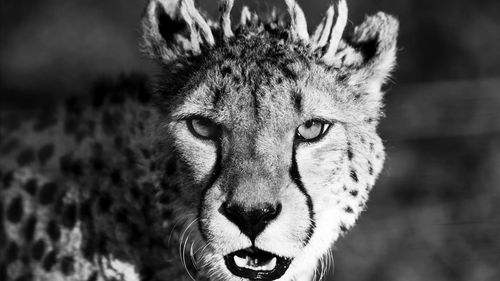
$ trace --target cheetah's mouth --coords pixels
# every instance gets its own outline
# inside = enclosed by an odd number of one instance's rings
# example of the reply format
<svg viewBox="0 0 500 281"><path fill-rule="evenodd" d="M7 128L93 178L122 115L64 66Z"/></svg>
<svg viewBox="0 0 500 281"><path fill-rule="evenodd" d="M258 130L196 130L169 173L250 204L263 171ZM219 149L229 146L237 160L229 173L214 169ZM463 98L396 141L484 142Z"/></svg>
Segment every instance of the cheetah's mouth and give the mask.
<svg viewBox="0 0 500 281"><path fill-rule="evenodd" d="M239 277L246 278L253 280L266 281L274 280L280 278L286 271L291 263L292 259L279 256L273 254L253 247L243 249L229 254L224 257L226 265L230 272Z"/></svg>

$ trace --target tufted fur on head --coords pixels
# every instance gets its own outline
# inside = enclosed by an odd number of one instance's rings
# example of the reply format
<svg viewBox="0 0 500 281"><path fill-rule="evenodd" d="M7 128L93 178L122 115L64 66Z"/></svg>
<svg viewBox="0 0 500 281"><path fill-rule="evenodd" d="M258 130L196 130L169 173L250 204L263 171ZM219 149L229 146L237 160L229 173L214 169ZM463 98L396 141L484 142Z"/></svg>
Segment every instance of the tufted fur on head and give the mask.
<svg viewBox="0 0 500 281"><path fill-rule="evenodd" d="M381 92L377 88L385 82L395 65L397 48L396 44L399 24L395 18L382 12L366 17L363 23L355 27L354 32L343 37L347 21L347 6L345 0L340 0L330 6L322 20L312 35L308 35L306 18L302 10L295 0L286 0L290 21L286 22L274 15L263 19L251 13L245 5L241 13L241 19L238 24L231 23L231 11L234 0L220 1L220 19L217 24L195 8L193 0L150 0L142 20L143 30L141 49L152 58L169 67L167 71L180 72L175 70L176 67L185 67L204 57L209 57L214 49L221 48L230 41L235 41L240 37L256 36L262 40L262 44L272 44L280 42L290 48L304 46L307 53L313 55L310 60L327 68L337 70L340 76L345 77L350 85L359 86L362 93ZM375 101L381 98L375 94L369 98Z"/></svg>
<svg viewBox="0 0 500 281"><path fill-rule="evenodd" d="M347 6L345 0L334 2L313 34L309 35L305 15L295 0L285 0L288 21L274 14L264 19L244 8L237 24L231 22L232 0L220 1L220 19L214 22L197 10L191 0L150 0L143 19L143 50L162 65L162 72L155 78L157 105L159 112L158 141L171 152L177 168L169 177L182 186L182 194L176 202L188 221L197 222L198 230L193 232L203 250L194 258L202 264L201 269L218 280L245 280L245 273L235 275L227 261L242 249L260 249L289 262L279 275L259 275L259 280L309 280L320 260L328 255L331 245L352 226L365 205L370 191L382 167L384 159L383 145L375 130L381 113L383 95L381 88L395 65L398 22L394 17L381 13L368 17L348 35L344 35L347 18ZM238 205L247 211L271 204L279 205L281 212L260 234L252 237L224 213L227 205ZM324 134L316 143L297 141L298 127L312 120L326 125ZM192 120L207 122L218 128L220 135L208 140L193 134Z"/></svg>

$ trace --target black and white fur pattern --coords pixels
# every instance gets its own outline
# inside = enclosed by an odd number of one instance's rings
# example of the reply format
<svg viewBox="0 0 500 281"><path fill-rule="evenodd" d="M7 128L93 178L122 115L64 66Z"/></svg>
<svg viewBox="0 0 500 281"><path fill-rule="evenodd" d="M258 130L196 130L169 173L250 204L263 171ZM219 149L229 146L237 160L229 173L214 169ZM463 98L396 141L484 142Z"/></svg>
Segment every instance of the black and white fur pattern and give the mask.
<svg viewBox="0 0 500 281"><path fill-rule="evenodd" d="M305 16L295 0L286 0L289 20L273 15L264 19L244 7L239 24L231 23L232 0L221 1L220 20L210 20L197 10L192 0L150 0L144 14L142 50L159 63L161 70L154 78L154 98L147 102L117 99L122 104L93 108L80 105L48 119L50 125L37 126L46 116L37 117L14 131L0 126L2 137L0 148L9 147L9 153L0 160L2 207L1 246L7 249L1 257L0 277L16 278L31 276L38 280L164 280L183 279L242 280L227 269L223 259L226 254L251 246L253 242L219 211L224 202L231 201L250 208L268 202L281 202L281 214L256 237L254 246L271 253L292 259L292 263L280 280L312 280L321 261L328 261L331 248L337 238L351 228L366 205L366 201L384 162L384 147L376 131L383 105L381 88L395 64L398 21L382 12L369 17L348 36L342 34L348 18L345 0L333 4L312 36L308 34ZM218 141L199 139L188 129L186 118L202 117L213 121L223 129ZM312 118L330 124L322 139L312 143L297 142L295 135L297 127ZM32 250L39 239L44 243L43 251ZM23 144L10 150L13 139ZM58 187L54 193L49 192L54 183Z"/></svg>
<svg viewBox="0 0 500 281"><path fill-rule="evenodd" d="M197 11L187 11L191 1L171 1L169 7L162 1L151 1L149 11L165 10L171 21L186 22L184 31L163 37L155 33L155 12L146 14L144 22L145 51L168 67L157 79L157 94L164 105L164 128L181 167L190 172L185 185L190 187L190 207L198 205L199 211L192 218L199 226L199 240L204 250L198 259L213 278L227 280L239 280L227 270L223 258L226 254L252 246L251 240L219 211L225 201L236 202L249 208L267 202L281 202L283 208L280 216L257 237L253 246L281 256L294 258L291 266L280 280L310 280L320 262L340 235L353 226L383 165L384 157L383 145L376 132L382 104L381 87L395 64L398 23L393 17L380 13L366 19L349 38L341 39L347 20L347 8L344 0L332 5L313 36L308 36L305 15L296 2L286 1L291 20L287 25L277 19L262 20L243 10L241 23L231 30L230 13L234 1L221 1L221 21L207 34L204 21L198 22ZM219 142L196 139L187 128L185 120L192 116L208 118L225 129ZM319 142L308 144L294 142L295 128L309 119L320 119L331 124L329 131ZM180 74L180 86L167 80L173 72ZM190 73L188 78L181 78L186 71Z"/></svg>

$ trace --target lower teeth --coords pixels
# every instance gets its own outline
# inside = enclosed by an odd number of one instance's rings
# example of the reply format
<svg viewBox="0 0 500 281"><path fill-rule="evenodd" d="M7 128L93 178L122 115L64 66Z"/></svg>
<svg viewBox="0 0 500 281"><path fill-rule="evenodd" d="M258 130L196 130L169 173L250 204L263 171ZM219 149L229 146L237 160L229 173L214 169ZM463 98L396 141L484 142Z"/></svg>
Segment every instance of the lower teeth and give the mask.
<svg viewBox="0 0 500 281"><path fill-rule="evenodd" d="M245 268L257 271L269 271L274 269L276 265L276 257L274 257L270 260L268 261L264 264L259 265L259 261L256 259L251 259L251 258L247 256L243 258L240 257L235 255L234 260L235 264L239 267Z"/></svg>

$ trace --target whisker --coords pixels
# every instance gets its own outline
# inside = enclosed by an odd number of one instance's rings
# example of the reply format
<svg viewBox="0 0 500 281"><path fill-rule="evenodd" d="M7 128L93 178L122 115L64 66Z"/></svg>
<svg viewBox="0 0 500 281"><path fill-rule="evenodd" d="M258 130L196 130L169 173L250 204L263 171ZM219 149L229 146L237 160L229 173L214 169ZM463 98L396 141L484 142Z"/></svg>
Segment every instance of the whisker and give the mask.
<svg viewBox="0 0 500 281"><path fill-rule="evenodd" d="M187 231L191 228L191 226L199 220L199 218L197 217L188 224L184 229L184 230L181 235L179 243L179 254L181 262L184 267L186 271L193 281L195 281L195 280L192 275L187 266L185 258L185 252L187 243L192 232L192 231L186 236Z"/></svg>
<svg viewBox="0 0 500 281"><path fill-rule="evenodd" d="M192 242L190 248L189 254L190 254L191 261L197 271L199 269L197 263L195 256L194 258L194 253L193 248L194 244L198 242L198 240L197 242L196 240Z"/></svg>
<svg viewBox="0 0 500 281"><path fill-rule="evenodd" d="M208 243L202 247L198 248L196 252L194 254L196 255L199 251L201 255L202 255L205 250L209 245Z"/></svg>
<svg viewBox="0 0 500 281"><path fill-rule="evenodd" d="M171 230L167 241L167 245L170 246L170 242L175 229L178 225L180 223L184 220L186 219L184 218L177 218L174 223L174 225ZM185 216L193 216L196 214L192 213L190 213Z"/></svg>
<svg viewBox="0 0 500 281"><path fill-rule="evenodd" d="M190 271L187 266L185 258L186 254L186 247L189 239L192 232L192 229L191 231L187 236L184 242L183 251L182 249L182 254L184 262L184 267L186 271L190 277L193 281L196 281L192 275Z"/></svg>

